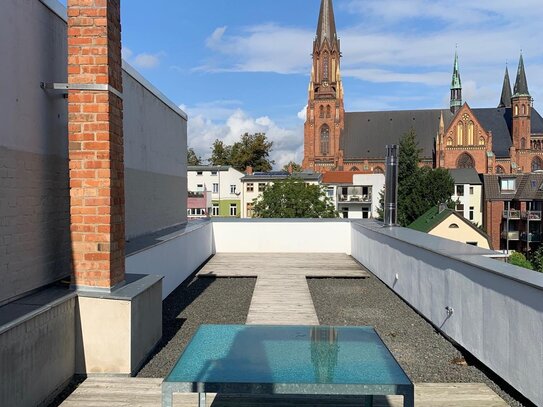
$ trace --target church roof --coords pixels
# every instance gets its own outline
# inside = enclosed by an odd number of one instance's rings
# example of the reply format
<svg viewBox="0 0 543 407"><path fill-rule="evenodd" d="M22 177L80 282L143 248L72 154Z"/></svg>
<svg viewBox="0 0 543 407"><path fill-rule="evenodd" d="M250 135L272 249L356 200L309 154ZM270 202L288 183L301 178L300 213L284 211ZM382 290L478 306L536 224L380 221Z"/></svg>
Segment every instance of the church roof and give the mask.
<svg viewBox="0 0 543 407"><path fill-rule="evenodd" d="M527 81L526 76L522 54L521 54L517 73L516 82L514 88L514 96L530 96L528 89Z"/></svg>
<svg viewBox="0 0 543 407"><path fill-rule="evenodd" d="M453 72L453 73L451 85L451 89L461 89L462 87L460 75L458 58L458 54L456 51L455 56Z"/></svg>
<svg viewBox="0 0 543 407"><path fill-rule="evenodd" d="M323 42L327 39L330 47L333 47L335 42L337 39L337 34L334 14L332 0L322 0L321 5L316 36L317 36L316 41L317 45L321 46Z"/></svg>
<svg viewBox="0 0 543 407"><path fill-rule="evenodd" d="M501 96L499 106L497 107L506 107L510 108L511 106L511 102L512 94L510 80L507 66L506 69L504 79Z"/></svg>
<svg viewBox="0 0 543 407"><path fill-rule="evenodd" d="M443 113L445 129L449 126L454 116L449 110L433 109L421 110L388 111L376 112L351 112L345 113L345 126L341 136L341 142L345 160L370 159L382 159L385 155L385 145L390 144L397 144L402 136L412 128L415 130L423 158L429 159L433 157L435 146L435 138L439 131L440 114ZM511 130L512 124L511 108L481 108L472 110L484 129L492 132L493 140L493 151L496 157L509 157L509 148L512 144ZM532 108L531 120L532 134L543 134L543 118L536 110Z"/></svg>

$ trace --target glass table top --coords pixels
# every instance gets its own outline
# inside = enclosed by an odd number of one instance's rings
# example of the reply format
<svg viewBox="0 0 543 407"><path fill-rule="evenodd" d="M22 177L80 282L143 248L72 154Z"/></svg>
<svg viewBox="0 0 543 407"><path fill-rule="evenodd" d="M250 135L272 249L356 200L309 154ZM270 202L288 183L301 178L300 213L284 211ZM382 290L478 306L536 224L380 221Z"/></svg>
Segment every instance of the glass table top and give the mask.
<svg viewBox="0 0 543 407"><path fill-rule="evenodd" d="M247 384L324 385L328 387L338 385L377 385L412 386L411 382L374 329L369 327L282 326L232 325L202 325L197 331L165 381L165 383L190 383L194 385L211 383L232 384Z"/></svg>

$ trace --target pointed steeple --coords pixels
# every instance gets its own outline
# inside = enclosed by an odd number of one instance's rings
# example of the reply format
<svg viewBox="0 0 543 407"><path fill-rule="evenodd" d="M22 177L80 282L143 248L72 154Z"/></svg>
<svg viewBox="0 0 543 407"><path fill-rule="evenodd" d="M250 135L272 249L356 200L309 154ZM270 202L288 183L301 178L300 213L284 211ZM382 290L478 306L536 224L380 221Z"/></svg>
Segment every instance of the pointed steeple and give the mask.
<svg viewBox="0 0 543 407"><path fill-rule="evenodd" d="M319 16L315 45L320 48L326 39L330 47L330 48L334 48L338 43L334 12L333 7L332 0L321 0L321 6Z"/></svg>
<svg viewBox="0 0 543 407"><path fill-rule="evenodd" d="M514 92L513 97L524 96L530 96L528 89L527 81L524 66L523 57L521 53L520 57L516 80L514 88Z"/></svg>
<svg viewBox="0 0 543 407"><path fill-rule="evenodd" d="M506 66L505 74L503 84L501 96L500 101L498 108L511 108L511 102L512 94L510 80L508 71L508 67Z"/></svg>
<svg viewBox="0 0 543 407"><path fill-rule="evenodd" d="M459 69L458 56L457 50L455 52L455 56L453 72L451 86L450 91L451 89L450 109L452 113L456 113L460 109L462 105L462 87Z"/></svg>

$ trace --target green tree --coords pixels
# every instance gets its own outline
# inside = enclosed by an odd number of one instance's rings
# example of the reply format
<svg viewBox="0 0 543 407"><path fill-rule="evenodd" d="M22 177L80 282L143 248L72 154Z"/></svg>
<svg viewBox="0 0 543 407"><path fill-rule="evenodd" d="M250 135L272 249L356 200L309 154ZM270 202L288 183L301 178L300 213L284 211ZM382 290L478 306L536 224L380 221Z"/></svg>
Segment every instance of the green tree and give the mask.
<svg viewBox="0 0 543 407"><path fill-rule="evenodd" d="M412 129L400 138L399 149L398 199L398 223L402 226L407 226L427 211L432 207L441 203L452 204L451 197L454 191L454 181L447 170L441 169L433 169L419 166L421 150L416 139L416 132ZM384 200L384 196L381 196L379 212L382 218Z"/></svg>
<svg viewBox="0 0 543 407"><path fill-rule="evenodd" d="M290 177L285 180L278 181L266 188L260 198L255 199L254 204L254 211L255 217L264 218L337 218L338 214L332 202L326 195L324 188L318 185L305 184L303 180L294 177Z"/></svg>
<svg viewBox="0 0 543 407"><path fill-rule="evenodd" d="M294 173L298 173L303 171L303 170L302 166L298 164L293 161L288 162L290 163L284 165L282 169L284 171L289 171L291 166L292 166L292 172Z"/></svg>
<svg viewBox="0 0 543 407"><path fill-rule="evenodd" d="M518 252L514 252L510 255L509 260L510 264L511 264L528 269L533 270L534 268L532 264L526 258L522 253Z"/></svg>
<svg viewBox="0 0 543 407"><path fill-rule="evenodd" d="M530 261L533 266L533 269L539 272L543 272L543 246L541 246L535 251L534 251L530 257Z"/></svg>
<svg viewBox="0 0 543 407"><path fill-rule="evenodd" d="M201 165L202 163L202 158L196 154L193 148L188 148L187 151L187 164L192 166Z"/></svg>
<svg viewBox="0 0 543 407"><path fill-rule="evenodd" d="M241 136L239 141L230 146L225 144L220 140L216 140L213 145L211 157L209 161L213 165L230 165L240 171L244 171L248 167L252 167L254 171L270 171L275 162L269 158L273 146L273 142L269 141L264 133L250 134L246 133Z"/></svg>

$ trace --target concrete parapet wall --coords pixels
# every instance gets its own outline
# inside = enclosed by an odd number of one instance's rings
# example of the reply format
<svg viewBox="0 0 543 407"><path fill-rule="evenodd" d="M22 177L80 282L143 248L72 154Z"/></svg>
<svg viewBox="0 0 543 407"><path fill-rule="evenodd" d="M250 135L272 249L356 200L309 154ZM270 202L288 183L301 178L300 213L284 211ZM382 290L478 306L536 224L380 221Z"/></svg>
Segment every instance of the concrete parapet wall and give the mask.
<svg viewBox="0 0 543 407"><path fill-rule="evenodd" d="M34 407L46 404L71 379L74 373L75 361L75 294L48 307L44 307L15 322L4 331L0 331L0 406ZM32 305L28 304L27 309L33 309Z"/></svg>
<svg viewBox="0 0 543 407"><path fill-rule="evenodd" d="M402 228L383 228L374 224L352 223L352 255L440 330L471 353L487 366L537 405L543 405L543 345L543 275L485 257L484 250ZM447 313L446 306L454 309L452 316Z"/></svg>

